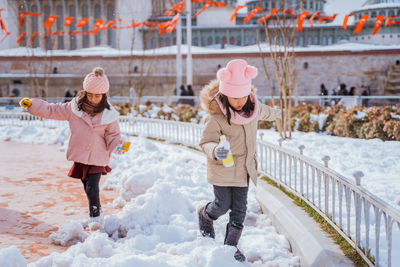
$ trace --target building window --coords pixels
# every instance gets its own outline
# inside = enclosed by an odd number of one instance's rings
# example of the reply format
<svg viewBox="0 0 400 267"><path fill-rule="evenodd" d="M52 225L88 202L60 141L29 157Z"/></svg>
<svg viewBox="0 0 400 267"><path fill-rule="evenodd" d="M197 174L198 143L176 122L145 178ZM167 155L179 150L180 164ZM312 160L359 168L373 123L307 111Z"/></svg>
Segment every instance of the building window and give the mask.
<svg viewBox="0 0 400 267"><path fill-rule="evenodd" d="M73 50L77 48L77 46L76 35L72 34L70 36L70 50ZM74 5L70 5L69 8L69 16L74 17L75 19L76 15L75 13L76 11L75 7ZM72 31L70 32L75 31L75 21L70 25L69 30Z"/></svg>
<svg viewBox="0 0 400 267"><path fill-rule="evenodd" d="M166 37L165 40L166 47L167 46L171 46L171 41L170 37ZM197 39L196 41L197 37L196 36L195 40L197 44Z"/></svg>
<svg viewBox="0 0 400 267"><path fill-rule="evenodd" d="M328 45L332 45L333 43L333 36L329 36L328 39Z"/></svg>
<svg viewBox="0 0 400 267"><path fill-rule="evenodd" d="M207 45L210 46L213 44L213 40L211 36L210 35L207 39Z"/></svg>
<svg viewBox="0 0 400 267"><path fill-rule="evenodd" d="M299 39L299 46L304 46L304 38L305 37L301 36L297 39Z"/></svg>
<svg viewBox="0 0 400 267"><path fill-rule="evenodd" d="M52 45L52 37L51 35L45 39L45 49L47 50L51 50L53 48ZM44 20L46 20L50 15L50 7L49 5L45 5L44 8ZM48 34L47 29L45 32L46 36ZM50 32L52 31L50 27ZM54 27L53 24L52 27Z"/></svg>
<svg viewBox="0 0 400 267"><path fill-rule="evenodd" d="M96 4L94 8L95 10L95 19L98 20L96 19L101 19L101 6L98 4ZM102 31L98 31L98 34L95 35L95 45L100 45L101 43L101 39Z"/></svg>
<svg viewBox="0 0 400 267"><path fill-rule="evenodd" d="M389 16L391 16L395 15L395 11L394 10L390 10L389 12Z"/></svg>
<svg viewBox="0 0 400 267"><path fill-rule="evenodd" d="M39 33L38 24L38 18L37 16L33 16L31 17L32 25L32 35L35 32ZM33 48L39 47L39 36L38 36L33 40L35 41L31 44ZM34 13L37 13L38 11L37 7L36 5L32 5L31 11Z"/></svg>
<svg viewBox="0 0 400 267"><path fill-rule="evenodd" d="M324 36L322 38L322 45L327 45L327 38L328 37Z"/></svg>
<svg viewBox="0 0 400 267"><path fill-rule="evenodd" d="M312 45L312 36L309 36L308 39L308 41L307 45Z"/></svg>
<svg viewBox="0 0 400 267"><path fill-rule="evenodd" d="M25 36L22 40L20 44L20 46L27 46L27 42L26 41L27 39L26 34ZM23 11L22 12L26 11L25 6L26 5L20 5L19 7L19 11ZM26 27L25 25L26 21L22 26L21 30L20 28L20 33L22 32L26 32Z"/></svg>
<svg viewBox="0 0 400 267"><path fill-rule="evenodd" d="M235 39L232 35L230 38L230 43L231 45L235 45Z"/></svg>
<svg viewBox="0 0 400 267"><path fill-rule="evenodd" d="M241 36L237 36L236 39L236 45L241 46L242 45L241 42Z"/></svg>
<svg viewBox="0 0 400 267"><path fill-rule="evenodd" d="M159 47L163 47L164 45L164 41L163 37L159 37L159 41L158 39L159 42L158 43Z"/></svg>
<svg viewBox="0 0 400 267"><path fill-rule="evenodd" d="M374 11L371 13L371 17L374 18L376 17L376 12Z"/></svg>
<svg viewBox="0 0 400 267"><path fill-rule="evenodd" d="M340 42L343 38L340 34L337 38L337 41Z"/></svg>
<svg viewBox="0 0 400 267"><path fill-rule="evenodd" d="M192 40L194 46L198 46L198 37L194 37Z"/></svg>
<svg viewBox="0 0 400 267"><path fill-rule="evenodd" d="M216 36L215 41L216 44L220 44L220 37L218 36Z"/></svg>
<svg viewBox="0 0 400 267"><path fill-rule="evenodd" d="M57 5L56 10L57 15L58 17L56 21L57 25L57 31L63 31L63 25L64 21L63 12L63 8L61 5ZM65 36L61 35L57 37L57 49L64 49L64 37Z"/></svg>
<svg viewBox="0 0 400 267"><path fill-rule="evenodd" d="M114 47L114 38L113 29L109 28L111 29L107 29L107 43L110 47ZM107 20L109 21L114 20L114 6L112 4L108 4L107 7Z"/></svg>
<svg viewBox="0 0 400 267"><path fill-rule="evenodd" d="M201 39L201 45L199 46L207 46L207 41L206 36L202 36Z"/></svg>
<svg viewBox="0 0 400 267"><path fill-rule="evenodd" d="M315 45L319 45L320 39L319 41L319 36L315 36L314 39L313 45L314 44Z"/></svg>
<svg viewBox="0 0 400 267"><path fill-rule="evenodd" d="M82 42L82 47L84 48L88 48L89 46L89 35L83 35ZM84 18L88 18L88 7L85 3L83 6L82 4L82 17ZM88 32L89 28L89 22L83 27L82 31L84 32Z"/></svg>

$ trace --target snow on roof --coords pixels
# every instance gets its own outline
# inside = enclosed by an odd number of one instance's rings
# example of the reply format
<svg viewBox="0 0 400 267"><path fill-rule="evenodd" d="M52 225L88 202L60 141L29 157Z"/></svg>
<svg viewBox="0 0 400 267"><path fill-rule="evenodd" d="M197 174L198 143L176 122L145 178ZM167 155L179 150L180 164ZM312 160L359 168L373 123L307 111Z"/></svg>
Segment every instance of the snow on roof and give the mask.
<svg viewBox="0 0 400 267"><path fill-rule="evenodd" d="M400 2L396 3L383 3L368 5L362 7L355 10L353 11L360 11L374 9L391 8L400 8Z"/></svg>
<svg viewBox="0 0 400 267"><path fill-rule="evenodd" d="M133 55L139 56L142 55L149 56L172 55L176 55L177 51L177 46L170 46L161 48L142 51L135 50L131 55L131 50L119 50L107 47L97 47L68 51L70 50L54 50L50 53L40 48L33 49L35 56L50 56L83 57L95 56L106 57L126 56ZM350 51L358 51L389 50L396 49L400 50L400 45L384 45L364 44L347 42L343 41L342 43L326 46L295 47L295 52L317 52ZM191 50L193 55L221 54L250 53L259 53L259 46L257 45L243 47L237 46L229 46L224 49L199 47L192 46ZM5 50L0 50L0 57L17 57L32 56L31 50L24 47ZM271 51L268 44L264 43L261 46L262 51L267 52ZM182 54L187 54L187 45L182 45L181 50Z"/></svg>

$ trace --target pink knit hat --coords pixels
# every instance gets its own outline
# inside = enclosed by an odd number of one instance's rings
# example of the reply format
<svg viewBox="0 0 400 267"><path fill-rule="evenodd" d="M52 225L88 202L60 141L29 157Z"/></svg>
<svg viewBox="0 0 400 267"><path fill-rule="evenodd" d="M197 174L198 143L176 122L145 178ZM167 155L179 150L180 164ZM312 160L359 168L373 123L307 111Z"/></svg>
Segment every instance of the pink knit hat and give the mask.
<svg viewBox="0 0 400 267"><path fill-rule="evenodd" d="M217 77L220 83L219 86L219 92L227 96L234 98L239 98L247 96L251 93L251 80L257 76L258 72L257 68L249 65L248 66L246 61L242 59L236 59L230 61L225 68L220 69L217 73Z"/></svg>
<svg viewBox="0 0 400 267"><path fill-rule="evenodd" d="M83 82L83 88L86 92L96 94L103 94L108 92L109 90L109 82L107 77L104 73L103 69L99 67L97 67L93 69L92 73L88 74L85 78Z"/></svg>

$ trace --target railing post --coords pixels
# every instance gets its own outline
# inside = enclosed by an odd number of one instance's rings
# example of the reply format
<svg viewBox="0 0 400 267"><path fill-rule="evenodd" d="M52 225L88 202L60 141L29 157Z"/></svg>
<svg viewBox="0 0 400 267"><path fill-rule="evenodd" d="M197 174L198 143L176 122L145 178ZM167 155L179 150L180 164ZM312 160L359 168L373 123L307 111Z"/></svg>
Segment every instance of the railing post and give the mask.
<svg viewBox="0 0 400 267"><path fill-rule="evenodd" d="M282 145L283 139L281 138L279 139L278 140L279 146L282 147Z"/></svg>
<svg viewBox="0 0 400 267"><path fill-rule="evenodd" d="M304 145L300 145L298 148L301 155L303 155L303 151L305 148L305 146Z"/></svg>
<svg viewBox="0 0 400 267"><path fill-rule="evenodd" d="M355 212L356 218L356 245L359 246L360 246L361 241L360 240L361 219L361 199L359 194L355 192L354 193ZM357 187L361 185L361 177L363 177L364 176L362 172L361 171L357 171L353 173L356 183Z"/></svg>
<svg viewBox="0 0 400 267"><path fill-rule="evenodd" d="M354 177L356 182L356 185L359 186L361 185L361 179L364 175L362 171L355 171L353 174Z"/></svg>
<svg viewBox="0 0 400 267"><path fill-rule="evenodd" d="M324 163L324 165L327 169L328 167L328 163L330 159L330 157L326 155L326 156L323 157L322 160Z"/></svg>
<svg viewBox="0 0 400 267"><path fill-rule="evenodd" d="M264 133L262 132L261 131L259 135L261 140L263 141L263 139Z"/></svg>

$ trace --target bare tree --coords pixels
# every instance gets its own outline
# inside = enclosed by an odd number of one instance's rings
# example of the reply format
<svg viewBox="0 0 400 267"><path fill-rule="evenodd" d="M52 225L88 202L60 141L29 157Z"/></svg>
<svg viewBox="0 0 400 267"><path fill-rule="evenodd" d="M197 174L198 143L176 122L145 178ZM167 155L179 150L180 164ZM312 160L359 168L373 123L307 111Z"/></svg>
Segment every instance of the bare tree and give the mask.
<svg viewBox="0 0 400 267"><path fill-rule="evenodd" d="M290 4L293 1L283 0L279 0L279 9L272 10L269 18L263 20L265 35L270 49L269 54L275 70L273 74L278 82L279 92L279 106L282 111L282 118L277 122L280 134L283 139L290 139L292 131L291 122L291 114L293 103L293 90L297 96L297 79L296 62L294 48L294 43L296 35L296 30L297 18L302 9L304 0L299 0L295 6L291 7ZM261 48L261 45L259 45L265 73L269 82L271 83L271 76L268 72ZM260 6L262 1L260 0ZM264 11L264 17L266 16Z"/></svg>

